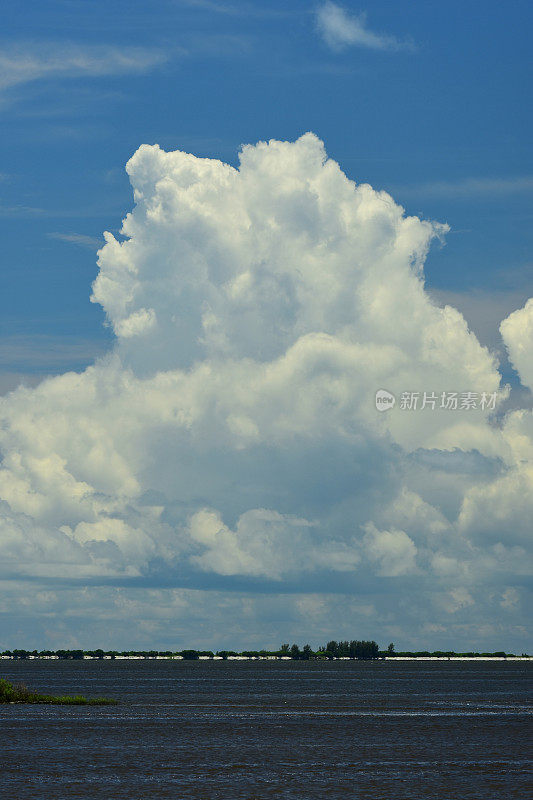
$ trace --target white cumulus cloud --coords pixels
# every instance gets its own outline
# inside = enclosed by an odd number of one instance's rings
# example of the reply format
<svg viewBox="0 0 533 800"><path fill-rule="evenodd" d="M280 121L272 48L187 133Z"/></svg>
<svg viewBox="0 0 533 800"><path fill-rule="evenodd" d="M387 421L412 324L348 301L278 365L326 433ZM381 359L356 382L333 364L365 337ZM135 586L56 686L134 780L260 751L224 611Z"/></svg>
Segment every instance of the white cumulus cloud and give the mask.
<svg viewBox="0 0 533 800"><path fill-rule="evenodd" d="M338 605L329 597L333 586L357 620L373 615L410 638L449 629L471 640L478 624L498 626L497 614L505 615L506 636L522 631L523 605L491 601L490 597L512 598L527 567L533 445L531 413L515 410L499 424L491 408L453 411L436 404L410 411L400 407L401 392L450 392L495 393L496 404L506 396L495 356L480 344L457 309L437 306L424 289L423 267L433 240L445 237L447 226L410 216L386 193L349 180L312 133L292 142L269 141L242 148L239 168L182 152L166 153L157 146L141 146L127 165L136 203L123 222L121 241L107 232L91 299L103 307L117 338L114 350L81 373L67 373L0 398L0 566L5 580L64 580L128 584L133 593L141 586L195 586L202 602L190 619L212 618L211 602L222 608L228 587L242 598L239 626L243 642L252 628L268 631L284 590L301 596L300 606L287 604L295 626L302 621L295 609L311 608L323 623ZM527 377L528 362L519 347L529 336L525 309L510 316L502 328L514 364ZM397 394L397 406L385 413L376 412L373 395L382 386ZM150 595L146 595L145 624L154 626ZM110 600L115 613L128 618L127 606ZM263 593L250 600L258 582Z"/></svg>
<svg viewBox="0 0 533 800"><path fill-rule="evenodd" d="M500 330L509 354L509 358L520 376L522 384L533 390L533 298L530 298L523 308L514 312L501 323Z"/></svg>

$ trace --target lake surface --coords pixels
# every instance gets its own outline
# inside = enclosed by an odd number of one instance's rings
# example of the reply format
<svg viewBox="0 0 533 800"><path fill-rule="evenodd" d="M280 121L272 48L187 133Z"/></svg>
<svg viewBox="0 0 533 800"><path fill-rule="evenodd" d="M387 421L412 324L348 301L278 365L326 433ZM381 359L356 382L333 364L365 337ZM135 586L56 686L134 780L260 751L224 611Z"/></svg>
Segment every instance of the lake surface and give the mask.
<svg viewBox="0 0 533 800"><path fill-rule="evenodd" d="M0 706L0 796L14 800L50 798L127 798L133 800L160 798L219 800L378 798L385 800L456 800L531 797L530 733L531 707L527 700L532 664L512 662L504 663L266 662L94 661L1 661L0 676L51 693L78 693L116 697L121 705L108 707Z"/></svg>

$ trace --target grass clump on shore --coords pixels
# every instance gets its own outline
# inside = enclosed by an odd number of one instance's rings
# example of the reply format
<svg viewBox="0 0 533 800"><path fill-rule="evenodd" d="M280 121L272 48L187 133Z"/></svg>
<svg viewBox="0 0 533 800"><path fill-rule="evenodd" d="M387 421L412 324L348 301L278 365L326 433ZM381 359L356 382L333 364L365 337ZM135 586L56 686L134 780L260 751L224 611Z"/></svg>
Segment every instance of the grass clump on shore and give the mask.
<svg viewBox="0 0 533 800"><path fill-rule="evenodd" d="M24 684L13 684L4 679L0 679L0 703L48 704L69 705L105 705L116 704L117 701L109 698L100 698L88 699L81 695L69 696L57 696L41 694L29 689Z"/></svg>

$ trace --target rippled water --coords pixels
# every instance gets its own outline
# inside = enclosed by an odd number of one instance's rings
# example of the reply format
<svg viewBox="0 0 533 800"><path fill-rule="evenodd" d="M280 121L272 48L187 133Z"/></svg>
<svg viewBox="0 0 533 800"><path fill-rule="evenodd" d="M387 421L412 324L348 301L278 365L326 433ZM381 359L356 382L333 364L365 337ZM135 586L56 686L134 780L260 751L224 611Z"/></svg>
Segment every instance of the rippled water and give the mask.
<svg viewBox="0 0 533 800"><path fill-rule="evenodd" d="M104 707L0 706L0 793L7 799L46 798L132 798L188 798L244 800L315 798L383 798L387 800L527 798L532 796L527 742L530 735L531 708L527 699L530 663L481 663L245 662L89 661L81 662L0 662L0 676L46 692L112 696L120 700L120 706Z"/></svg>

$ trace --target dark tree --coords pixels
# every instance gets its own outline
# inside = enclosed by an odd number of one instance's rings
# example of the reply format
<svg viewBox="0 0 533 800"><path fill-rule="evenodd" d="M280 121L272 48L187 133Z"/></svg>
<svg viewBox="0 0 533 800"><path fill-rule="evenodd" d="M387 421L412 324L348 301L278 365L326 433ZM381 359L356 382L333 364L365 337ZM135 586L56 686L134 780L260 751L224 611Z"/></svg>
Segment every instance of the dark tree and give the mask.
<svg viewBox="0 0 533 800"><path fill-rule="evenodd" d="M336 657L337 657L338 653L338 644L335 640L331 640L326 646L325 651L327 657L331 660Z"/></svg>
<svg viewBox="0 0 533 800"><path fill-rule="evenodd" d="M326 645L325 649L319 648L319 653L324 652L327 658L331 660L335 658L348 657L352 659L365 660L377 659L379 656L379 648L375 641L360 641L356 640L335 642L337 641L333 640Z"/></svg>
<svg viewBox="0 0 533 800"><path fill-rule="evenodd" d="M198 651L194 650L185 650L181 652L181 654L184 660L198 660L199 656L199 655Z"/></svg>
<svg viewBox="0 0 533 800"><path fill-rule="evenodd" d="M313 653L312 649L309 644L305 644L302 651L301 658L304 660L309 660Z"/></svg>

